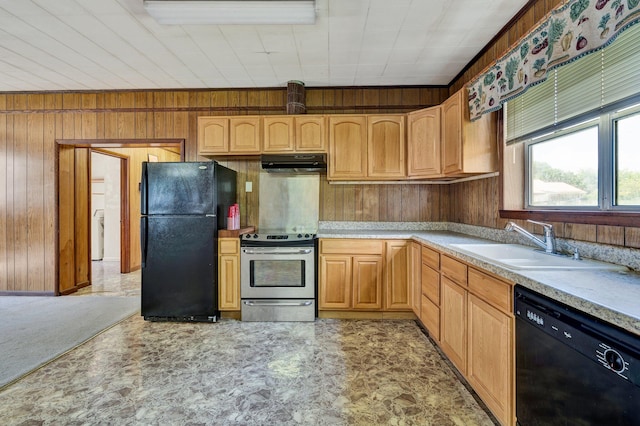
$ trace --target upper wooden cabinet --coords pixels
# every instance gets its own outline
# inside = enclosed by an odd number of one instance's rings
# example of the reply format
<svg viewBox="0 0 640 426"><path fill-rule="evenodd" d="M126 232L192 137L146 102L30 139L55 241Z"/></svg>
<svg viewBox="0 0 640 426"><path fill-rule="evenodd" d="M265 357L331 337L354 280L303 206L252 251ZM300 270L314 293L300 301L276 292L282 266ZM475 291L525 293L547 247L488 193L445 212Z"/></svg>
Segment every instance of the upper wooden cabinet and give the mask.
<svg viewBox="0 0 640 426"><path fill-rule="evenodd" d="M442 176L441 158L441 106L435 106L437 107L427 108L407 114L408 129L407 133L407 147L408 159L407 176L412 179L429 178L436 178Z"/></svg>
<svg viewBox="0 0 640 426"><path fill-rule="evenodd" d="M295 134L295 150L298 152L306 152L327 153L327 144L326 117L321 115L294 116Z"/></svg>
<svg viewBox="0 0 640 426"><path fill-rule="evenodd" d="M264 131L263 144L263 151L271 153L276 152L292 152L294 149L295 136L294 127L294 118L291 116L271 116L263 118L263 127Z"/></svg>
<svg viewBox="0 0 640 426"><path fill-rule="evenodd" d="M343 115L329 117L329 161L328 180L398 180L406 177L405 139L405 119L403 115Z"/></svg>
<svg viewBox="0 0 640 426"><path fill-rule="evenodd" d="M442 147L441 159L442 173L447 176L463 176L493 172L497 170L497 132L496 113L485 114L473 123L469 119L469 115L466 91L464 87L446 100L442 105L441 131Z"/></svg>
<svg viewBox="0 0 640 426"><path fill-rule="evenodd" d="M368 167L367 174L368 178L383 179L388 178L401 179L406 177L405 138L405 121L404 116L385 116L375 115L367 117L367 149Z"/></svg>
<svg viewBox="0 0 640 426"><path fill-rule="evenodd" d="M274 153L308 152L321 153L327 152L326 117L321 115L288 116L265 116L263 119L263 127L264 131L263 142L263 152Z"/></svg>
<svg viewBox="0 0 640 426"><path fill-rule="evenodd" d="M366 116L361 115L353 116L329 116L329 145L328 180L350 180L363 179L367 174L367 123Z"/></svg>
<svg viewBox="0 0 640 426"><path fill-rule="evenodd" d="M229 119L226 117L198 117L197 139L198 147L198 154L229 153Z"/></svg>
<svg viewBox="0 0 640 426"><path fill-rule="evenodd" d="M197 136L198 144L198 153L201 155L235 155L239 154L252 155L256 155L261 153L261 116L239 116L237 117L198 117L198 132Z"/></svg>
<svg viewBox="0 0 640 426"><path fill-rule="evenodd" d="M261 118L258 116L247 116L245 117L230 117L229 129L230 133L229 140L229 152L232 154L261 154Z"/></svg>

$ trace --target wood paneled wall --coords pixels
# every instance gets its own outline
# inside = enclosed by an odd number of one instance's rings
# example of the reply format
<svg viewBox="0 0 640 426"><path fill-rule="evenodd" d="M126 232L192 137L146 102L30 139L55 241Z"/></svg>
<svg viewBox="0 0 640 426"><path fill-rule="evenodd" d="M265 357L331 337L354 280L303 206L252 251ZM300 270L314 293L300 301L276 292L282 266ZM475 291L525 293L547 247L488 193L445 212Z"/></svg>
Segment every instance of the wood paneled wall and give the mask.
<svg viewBox="0 0 640 426"><path fill-rule="evenodd" d="M284 114L286 110L286 88L258 90L125 91L97 92L0 93L0 292L54 293L57 270L56 244L57 232L55 218L58 207L55 184L56 180L55 141L61 139L185 139L185 160L207 160L197 156L196 136L197 116L204 115L260 114ZM428 88L306 88L307 113L399 113L439 104L449 95L446 87ZM253 212L245 208L247 222L257 222L257 211ZM253 165L241 173L247 179L256 170ZM242 202L250 202L255 195L244 196ZM70 219L68 211L59 221Z"/></svg>
<svg viewBox="0 0 640 426"><path fill-rule="evenodd" d="M492 178L449 185L448 204L448 221L488 227L503 228L509 219L500 219L499 214L499 187L501 176ZM552 222L556 236L563 238L634 248L640 248L640 227L632 227L561 222ZM540 233L540 228L523 220L513 220L518 224L531 232Z"/></svg>
<svg viewBox="0 0 640 426"><path fill-rule="evenodd" d="M446 185L393 184L381 185L329 184L327 180L323 177L320 188L320 220L327 221L349 221L416 222L439 221L447 220L448 196L448 189Z"/></svg>

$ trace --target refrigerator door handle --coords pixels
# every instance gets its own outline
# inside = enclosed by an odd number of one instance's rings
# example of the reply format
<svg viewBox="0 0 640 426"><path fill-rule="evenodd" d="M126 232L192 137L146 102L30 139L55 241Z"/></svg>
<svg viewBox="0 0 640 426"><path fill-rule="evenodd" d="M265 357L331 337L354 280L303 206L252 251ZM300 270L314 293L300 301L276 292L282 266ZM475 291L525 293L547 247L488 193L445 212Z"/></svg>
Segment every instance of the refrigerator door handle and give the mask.
<svg viewBox="0 0 640 426"><path fill-rule="evenodd" d="M147 207L148 202L147 197L147 183L148 185L147 171L146 162L141 165L143 166L141 180L139 189L140 189L141 210L141 214L144 215L148 214Z"/></svg>
<svg viewBox="0 0 640 426"><path fill-rule="evenodd" d="M146 263L147 251L147 218L143 217L141 220L141 225L140 229L141 237L141 267L144 268Z"/></svg>
<svg viewBox="0 0 640 426"><path fill-rule="evenodd" d="M206 214L205 217L218 217L214 214Z"/></svg>

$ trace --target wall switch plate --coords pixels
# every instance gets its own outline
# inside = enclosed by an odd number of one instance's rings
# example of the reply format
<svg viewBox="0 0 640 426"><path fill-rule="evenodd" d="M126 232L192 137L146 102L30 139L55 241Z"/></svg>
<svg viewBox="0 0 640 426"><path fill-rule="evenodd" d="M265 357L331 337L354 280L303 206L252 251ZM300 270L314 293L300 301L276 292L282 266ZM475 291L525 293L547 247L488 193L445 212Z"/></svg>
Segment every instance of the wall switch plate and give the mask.
<svg viewBox="0 0 640 426"><path fill-rule="evenodd" d="M245 192L249 193L252 192L252 182L248 181L246 182L245 183Z"/></svg>

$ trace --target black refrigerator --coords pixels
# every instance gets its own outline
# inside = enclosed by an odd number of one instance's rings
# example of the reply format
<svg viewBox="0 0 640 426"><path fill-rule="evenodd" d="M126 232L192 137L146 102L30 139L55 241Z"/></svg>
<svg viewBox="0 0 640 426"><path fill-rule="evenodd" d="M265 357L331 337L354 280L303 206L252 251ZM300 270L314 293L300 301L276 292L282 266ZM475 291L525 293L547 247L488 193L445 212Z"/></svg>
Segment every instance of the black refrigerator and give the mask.
<svg viewBox="0 0 640 426"><path fill-rule="evenodd" d="M140 188L141 202L141 256L142 278L141 313L145 320L156 321L202 321L215 322L219 316L217 276L217 244L218 230L226 227L227 210L236 200L236 172L213 162L143 162Z"/></svg>

